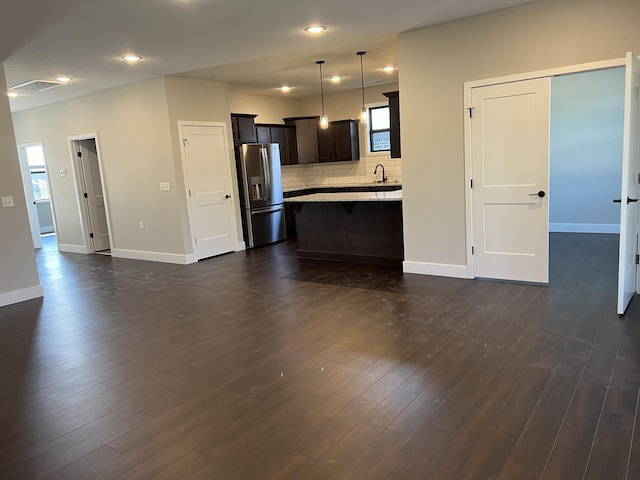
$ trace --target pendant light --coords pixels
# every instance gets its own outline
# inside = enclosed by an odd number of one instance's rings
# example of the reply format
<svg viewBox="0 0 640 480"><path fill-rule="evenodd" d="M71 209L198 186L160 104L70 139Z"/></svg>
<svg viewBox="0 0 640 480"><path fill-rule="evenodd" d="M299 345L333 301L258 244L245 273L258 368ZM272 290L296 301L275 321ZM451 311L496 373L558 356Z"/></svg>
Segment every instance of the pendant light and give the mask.
<svg viewBox="0 0 640 480"><path fill-rule="evenodd" d="M324 60L320 60L315 63L319 65L320 77L321 100L322 110L322 114L320 118L320 129L328 129L328 118L325 114L324 102L323 83L322 65L324 64Z"/></svg>
<svg viewBox="0 0 640 480"><path fill-rule="evenodd" d="M366 124L368 120L368 114L367 110L365 106L365 97L364 84L363 61L363 57L366 53L366 51L359 51L356 55L360 56L361 78L362 103L361 118L362 123Z"/></svg>

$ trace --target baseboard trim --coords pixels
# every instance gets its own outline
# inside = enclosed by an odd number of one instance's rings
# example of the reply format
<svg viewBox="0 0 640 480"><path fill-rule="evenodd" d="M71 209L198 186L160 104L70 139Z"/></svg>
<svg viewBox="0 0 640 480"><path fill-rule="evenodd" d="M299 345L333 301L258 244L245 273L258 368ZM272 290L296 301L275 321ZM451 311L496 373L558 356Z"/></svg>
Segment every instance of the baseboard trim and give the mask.
<svg viewBox="0 0 640 480"><path fill-rule="evenodd" d="M471 277L467 266L462 265L439 264L418 262L404 261L403 264L403 272L415 274L437 276L459 278L467 279Z"/></svg>
<svg viewBox="0 0 640 480"><path fill-rule="evenodd" d="M567 223L549 223L549 231L556 233L597 233L620 234L620 224L589 224Z"/></svg>
<svg viewBox="0 0 640 480"><path fill-rule="evenodd" d="M120 258L138 260L151 261L163 263L186 265L190 263L196 263L193 259L194 255L192 254L186 255L144 251L129 250L123 249L111 249L111 256L115 258Z"/></svg>
<svg viewBox="0 0 640 480"><path fill-rule="evenodd" d="M58 245L58 251L60 252L69 253L88 254L90 253L85 246L81 245L59 244Z"/></svg>
<svg viewBox="0 0 640 480"><path fill-rule="evenodd" d="M2 307L13 304L34 299L43 297L44 295L43 287L40 285L35 286L24 289L8 292L0 295L0 307Z"/></svg>

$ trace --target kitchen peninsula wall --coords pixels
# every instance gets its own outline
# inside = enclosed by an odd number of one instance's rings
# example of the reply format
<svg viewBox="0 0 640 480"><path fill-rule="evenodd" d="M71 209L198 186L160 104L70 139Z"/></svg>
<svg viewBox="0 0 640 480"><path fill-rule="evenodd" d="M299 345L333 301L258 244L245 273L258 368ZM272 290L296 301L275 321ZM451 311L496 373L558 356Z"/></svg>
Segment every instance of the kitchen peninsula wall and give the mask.
<svg viewBox="0 0 640 480"><path fill-rule="evenodd" d="M381 178L380 169L377 176L372 175L376 165L381 162L385 168L385 173L389 182L402 182L402 174L401 159L391 159L389 153L371 155L367 155L366 126L360 124L359 129L361 157L359 161L335 162L324 164L291 165L282 167L282 181L284 191L320 186L339 186L370 183ZM252 95L229 91L230 111L237 113L248 113L257 114L256 123L282 123L282 119L287 117L320 115L320 97L316 96L301 100L271 96ZM325 111L331 121L358 117L361 109L361 93L360 89L341 92L325 94ZM365 100L367 104L385 104L389 101L382 92L398 90L398 83L365 88Z"/></svg>

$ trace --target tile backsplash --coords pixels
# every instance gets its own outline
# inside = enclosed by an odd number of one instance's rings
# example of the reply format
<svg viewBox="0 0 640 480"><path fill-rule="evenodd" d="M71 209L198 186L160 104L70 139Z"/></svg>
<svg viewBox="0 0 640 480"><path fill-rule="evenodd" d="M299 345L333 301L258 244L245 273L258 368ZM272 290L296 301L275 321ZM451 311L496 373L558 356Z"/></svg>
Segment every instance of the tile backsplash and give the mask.
<svg viewBox="0 0 640 480"><path fill-rule="evenodd" d="M381 168L376 175L372 174L378 162L384 166L388 182L402 182L402 176L401 159L392 159L387 155L364 156L358 161L311 164L282 166L282 182L284 191L294 190L312 187L354 185L373 183L382 179Z"/></svg>

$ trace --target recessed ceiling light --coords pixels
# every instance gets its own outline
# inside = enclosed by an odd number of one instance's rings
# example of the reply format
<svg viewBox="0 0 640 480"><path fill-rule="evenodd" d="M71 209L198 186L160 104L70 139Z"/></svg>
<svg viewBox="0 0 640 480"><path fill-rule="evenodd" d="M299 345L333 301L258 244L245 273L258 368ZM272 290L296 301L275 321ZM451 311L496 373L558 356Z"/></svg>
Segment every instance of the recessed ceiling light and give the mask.
<svg viewBox="0 0 640 480"><path fill-rule="evenodd" d="M289 92L291 89L291 87L286 85L284 85L280 87L280 90L283 92Z"/></svg>
<svg viewBox="0 0 640 480"><path fill-rule="evenodd" d="M7 92L7 96L13 98L18 96L19 94L15 92Z"/></svg>
<svg viewBox="0 0 640 480"><path fill-rule="evenodd" d="M67 83L72 80L71 79L70 77L60 76L62 77L57 77L56 80L61 83Z"/></svg>
<svg viewBox="0 0 640 480"><path fill-rule="evenodd" d="M324 31L325 29L326 31L326 27L321 25L313 25L305 28L304 30L309 33L316 34Z"/></svg>
<svg viewBox="0 0 640 480"><path fill-rule="evenodd" d="M386 66L381 69L385 71L386 72L391 72L397 69L397 67L393 66Z"/></svg>
<svg viewBox="0 0 640 480"><path fill-rule="evenodd" d="M128 62L129 63L134 63L142 59L142 57L137 55L132 54L122 55L122 59Z"/></svg>
<svg viewBox="0 0 640 480"><path fill-rule="evenodd" d="M331 77L330 76L330 80L334 82L339 82L343 77L336 75Z"/></svg>

